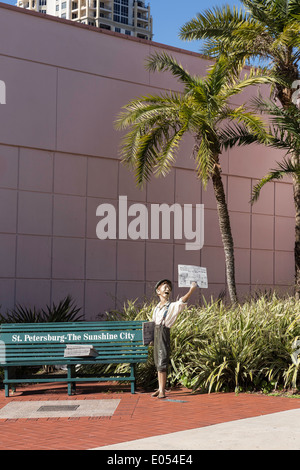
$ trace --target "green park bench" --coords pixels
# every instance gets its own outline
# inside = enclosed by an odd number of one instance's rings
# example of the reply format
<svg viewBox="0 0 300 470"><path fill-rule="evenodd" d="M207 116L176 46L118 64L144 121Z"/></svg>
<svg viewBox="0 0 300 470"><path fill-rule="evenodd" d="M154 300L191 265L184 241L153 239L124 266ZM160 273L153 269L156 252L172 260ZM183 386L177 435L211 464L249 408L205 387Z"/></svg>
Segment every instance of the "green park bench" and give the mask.
<svg viewBox="0 0 300 470"><path fill-rule="evenodd" d="M12 324L8 323L0 325L0 365L4 370L5 397L9 397L9 387L19 383L67 382L69 396L74 391L77 382L122 381L129 381L131 385L131 393L135 393L135 365L142 362L146 362L148 358L148 347L144 345L143 336L143 321L122 321L84 322L56 323L24 323ZM92 376L76 377L75 366L79 364L122 364L130 364L130 374L121 374L111 377L98 377ZM10 373L18 366L46 366L49 365L67 365L67 374L51 377L51 379L36 375L30 378L22 378L12 377Z"/></svg>

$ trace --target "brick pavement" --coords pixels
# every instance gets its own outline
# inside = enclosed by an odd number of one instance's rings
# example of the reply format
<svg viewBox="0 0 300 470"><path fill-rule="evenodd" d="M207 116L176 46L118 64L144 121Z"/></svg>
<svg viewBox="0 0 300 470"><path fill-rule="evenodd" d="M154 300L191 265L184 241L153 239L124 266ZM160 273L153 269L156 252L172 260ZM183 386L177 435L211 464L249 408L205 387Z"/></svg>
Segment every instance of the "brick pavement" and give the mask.
<svg viewBox="0 0 300 470"><path fill-rule="evenodd" d="M174 400L181 400L185 402L170 402L152 398L150 393L137 392L133 396L125 386L122 391L119 386L109 385L79 385L76 396L68 397L65 384L43 384L24 387L18 387L17 392L13 397L5 398L4 390L0 390L0 409L11 401L46 400L70 400L70 401L114 398L121 399L120 403L113 416L108 417L52 418L22 419L0 419L0 450L83 450L132 440L202 427L225 422L283 411L300 408L300 400L286 397L270 397L252 394L238 394L230 393L226 394L194 395L189 391L184 389L175 390L168 393L168 398Z"/></svg>

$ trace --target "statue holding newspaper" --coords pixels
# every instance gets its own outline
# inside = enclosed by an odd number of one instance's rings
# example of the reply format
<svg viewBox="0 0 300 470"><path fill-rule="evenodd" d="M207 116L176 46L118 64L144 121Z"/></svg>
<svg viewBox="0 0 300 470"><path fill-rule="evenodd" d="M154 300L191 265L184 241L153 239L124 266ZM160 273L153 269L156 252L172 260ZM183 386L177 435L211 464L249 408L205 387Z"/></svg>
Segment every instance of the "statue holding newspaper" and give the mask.
<svg viewBox="0 0 300 470"><path fill-rule="evenodd" d="M187 305L187 301L195 290L197 289L197 282L192 282L189 291L177 301L171 303L169 299L172 291L172 284L170 280L166 279L162 279L155 285L155 291L158 296L160 301L154 309L152 319L155 324L154 337L154 360L158 375L158 390L153 393L152 396L161 399L166 397L165 392L167 376L167 369L169 361L170 351L170 330L179 315Z"/></svg>

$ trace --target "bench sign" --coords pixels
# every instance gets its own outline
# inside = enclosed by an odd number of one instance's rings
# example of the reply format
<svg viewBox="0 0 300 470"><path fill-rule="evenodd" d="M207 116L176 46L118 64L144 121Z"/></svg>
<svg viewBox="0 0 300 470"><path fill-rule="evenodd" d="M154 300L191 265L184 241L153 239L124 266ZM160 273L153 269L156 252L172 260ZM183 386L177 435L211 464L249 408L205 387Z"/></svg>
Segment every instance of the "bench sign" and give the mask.
<svg viewBox="0 0 300 470"><path fill-rule="evenodd" d="M59 334L53 333L42 334L26 333L21 333L15 334L5 336L6 342L13 343L69 343L97 341L97 342L101 341L105 342L110 341L133 341L138 339L136 337L137 333L133 333L128 331L112 331L110 332L101 332L97 333L93 332L75 333L66 333ZM7 337L11 335L11 339Z"/></svg>

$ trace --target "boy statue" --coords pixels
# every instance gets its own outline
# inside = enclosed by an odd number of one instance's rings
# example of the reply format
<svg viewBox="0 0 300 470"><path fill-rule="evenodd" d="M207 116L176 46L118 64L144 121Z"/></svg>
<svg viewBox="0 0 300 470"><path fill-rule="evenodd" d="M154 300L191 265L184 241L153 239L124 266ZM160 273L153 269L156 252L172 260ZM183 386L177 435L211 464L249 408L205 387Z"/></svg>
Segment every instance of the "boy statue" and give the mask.
<svg viewBox="0 0 300 470"><path fill-rule="evenodd" d="M162 279L155 285L155 291L160 300L159 304L155 307L153 312L152 321L155 322L154 345L154 360L158 375L158 379L159 389L151 395L153 396L151 397L166 398L165 391L167 376L167 370L170 353L170 329L175 322L177 317L187 305L187 301L197 287L197 283L193 282L188 292L176 302L170 302L169 298L172 291L172 284L170 280L166 279Z"/></svg>

